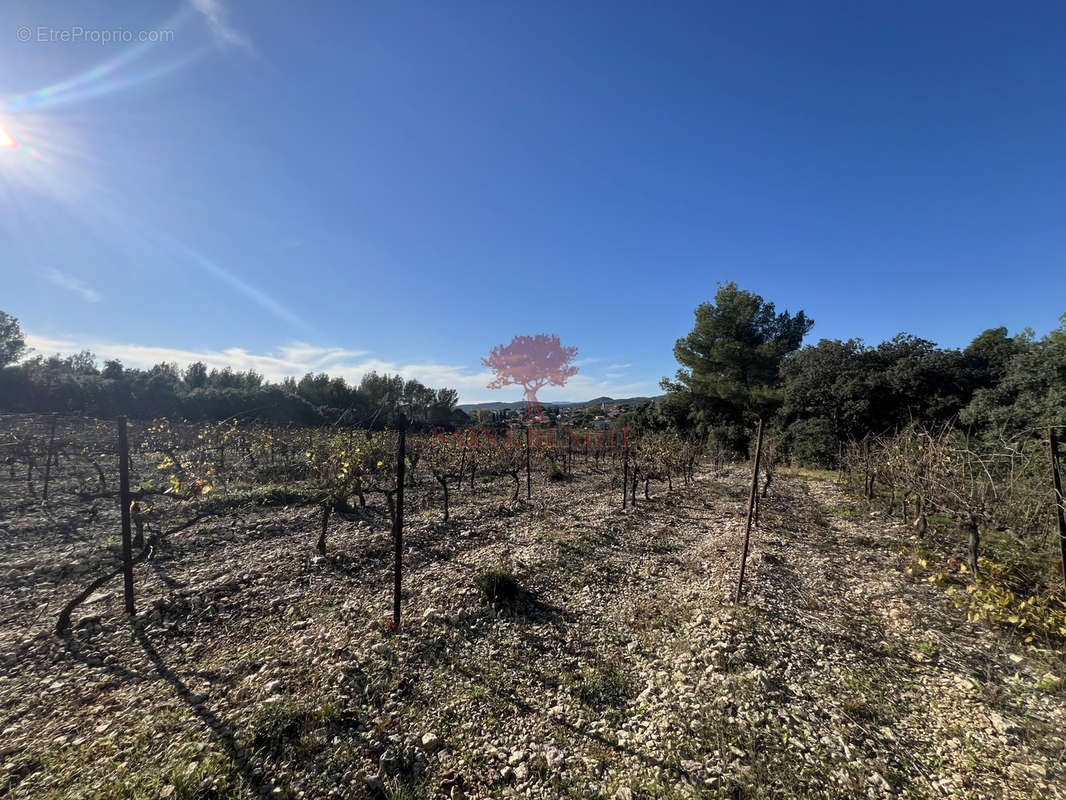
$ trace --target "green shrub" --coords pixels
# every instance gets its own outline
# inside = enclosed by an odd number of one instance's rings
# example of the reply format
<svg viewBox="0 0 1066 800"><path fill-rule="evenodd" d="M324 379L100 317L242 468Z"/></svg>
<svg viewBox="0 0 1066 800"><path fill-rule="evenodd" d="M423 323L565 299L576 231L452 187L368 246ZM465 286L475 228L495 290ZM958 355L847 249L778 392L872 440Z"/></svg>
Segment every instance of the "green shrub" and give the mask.
<svg viewBox="0 0 1066 800"><path fill-rule="evenodd" d="M568 481L572 480L572 476L556 464L552 463L549 467L547 476L549 481L556 482Z"/></svg>
<svg viewBox="0 0 1066 800"><path fill-rule="evenodd" d="M517 600L520 594L520 588L517 581L511 573L503 569L496 569L480 573L475 576L475 583L481 594L483 600L490 603L495 602L509 603Z"/></svg>
<svg viewBox="0 0 1066 800"><path fill-rule="evenodd" d="M804 465L831 468L838 466L839 444L836 431L829 420L817 419L802 419L792 423L787 430L784 443L787 457Z"/></svg>

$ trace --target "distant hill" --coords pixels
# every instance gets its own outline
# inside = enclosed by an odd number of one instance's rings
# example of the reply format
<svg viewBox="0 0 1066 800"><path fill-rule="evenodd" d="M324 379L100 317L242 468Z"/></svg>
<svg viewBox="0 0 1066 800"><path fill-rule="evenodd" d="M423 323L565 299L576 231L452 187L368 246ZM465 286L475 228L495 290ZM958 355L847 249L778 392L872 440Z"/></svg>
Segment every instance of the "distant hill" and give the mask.
<svg viewBox="0 0 1066 800"><path fill-rule="evenodd" d="M662 395L654 397L636 397L617 399L603 396L586 401L564 401L542 402L542 407L575 407L598 406L605 404L636 405L647 400L659 400ZM497 411L502 410L520 410L526 406L526 401L518 401L514 402L487 402L481 403L459 404L458 408L467 412L479 410Z"/></svg>

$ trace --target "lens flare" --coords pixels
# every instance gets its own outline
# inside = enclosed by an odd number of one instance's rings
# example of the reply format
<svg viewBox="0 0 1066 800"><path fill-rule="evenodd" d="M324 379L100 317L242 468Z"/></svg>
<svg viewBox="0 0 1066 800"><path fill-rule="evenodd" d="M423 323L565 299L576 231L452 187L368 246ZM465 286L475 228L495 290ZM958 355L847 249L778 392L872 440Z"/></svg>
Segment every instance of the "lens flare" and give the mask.
<svg viewBox="0 0 1066 800"><path fill-rule="evenodd" d="M144 41L136 44L83 72L51 85L28 92L0 97L0 112L10 113L45 110L64 105L82 102L140 85L181 68L207 52L209 48L204 46L162 64L149 65L137 73L136 62L161 52L158 41ZM191 11L183 6L175 14L161 25L159 29L174 31L189 21Z"/></svg>
<svg viewBox="0 0 1066 800"><path fill-rule="evenodd" d="M60 106L78 104L91 105L93 100L141 86L190 64L209 51L205 44L180 54L172 52L173 48L160 46L161 40L137 43L87 70L50 85L25 93L0 96L0 207L17 201L27 193L54 196L58 199L83 196L88 189L97 184L92 168L97 165L91 147L85 143L85 122L92 118L92 110L85 115L67 116L51 113ZM176 31L192 18L193 10L179 3L179 10L161 26L161 30Z"/></svg>
<svg viewBox="0 0 1066 800"><path fill-rule="evenodd" d="M92 146L92 128L86 125L97 114L108 114L109 108L93 109L94 101L143 86L191 64L213 52L214 46L206 43L181 52L154 42L137 43L87 70L50 85L18 94L0 95L0 241L12 242L27 263L40 261L34 245L51 237L51 220L58 215L67 218L103 242L156 253L169 251L170 260L183 267L191 266L247 298L277 318L304 331L313 332L311 326L257 286L176 239L141 223L121 201L122 193L100 176L100 148ZM201 15L193 9L204 4L180 2L178 12L160 28L176 31ZM85 113L74 115L55 112L61 107L77 104L89 107Z"/></svg>

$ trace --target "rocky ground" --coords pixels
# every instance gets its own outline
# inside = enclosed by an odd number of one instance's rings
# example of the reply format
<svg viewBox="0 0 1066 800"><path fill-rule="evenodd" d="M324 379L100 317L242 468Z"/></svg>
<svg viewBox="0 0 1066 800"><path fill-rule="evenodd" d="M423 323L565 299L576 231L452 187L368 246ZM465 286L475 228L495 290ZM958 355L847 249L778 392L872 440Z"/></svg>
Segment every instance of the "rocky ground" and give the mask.
<svg viewBox="0 0 1066 800"><path fill-rule="evenodd" d="M652 499L624 512L605 475L536 486L533 500L512 502L505 482L457 494L450 524L441 524L439 510L416 503L408 519L403 626L391 632L391 542L385 516L374 510L332 519L326 558L313 550L321 514L313 509L240 507L177 531L136 570L139 612L132 627L122 611L121 578L112 578L71 608L70 602L115 565L116 514L100 503L8 504L0 520L3 560L0 602L0 796L13 798L478 797L590 798L927 797L1020 798L1066 797L1066 698L1054 656L1024 650L951 607L942 589L906 572L899 550L903 533L853 507L832 482L785 475L777 479L754 533L743 603L733 606L748 476L739 468L717 477L702 471L692 486L652 486ZM486 603L476 581L492 569L514 576L520 590L505 602ZM55 623L68 607L70 627L59 637Z"/></svg>

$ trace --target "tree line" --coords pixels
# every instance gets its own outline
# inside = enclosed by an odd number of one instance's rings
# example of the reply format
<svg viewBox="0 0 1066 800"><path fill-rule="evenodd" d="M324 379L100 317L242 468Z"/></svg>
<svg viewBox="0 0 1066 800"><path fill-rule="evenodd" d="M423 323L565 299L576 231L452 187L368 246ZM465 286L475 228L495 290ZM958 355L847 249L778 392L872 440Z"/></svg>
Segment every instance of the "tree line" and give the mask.
<svg viewBox="0 0 1066 800"><path fill-rule="evenodd" d="M1010 439L1027 430L1066 424L1066 313L1057 328L1041 338L1028 329L1011 335L1005 327L988 328L963 348L944 348L907 332L873 346L857 338L802 344L815 323L803 312L776 311L775 304L730 282L720 285L713 300L696 307L694 329L673 347L679 367L675 377L662 380L664 397L632 407L611 422L617 427L708 436L712 451L746 455L756 420L763 419L781 448L781 457L824 467L837 467L846 444L870 435L885 436L912 424L928 427L949 424L982 441ZM98 366L92 353L27 357L18 321L0 311L0 411L84 413L89 416L215 420L237 417L275 423L315 424L336 422L378 429L394 425L402 412L415 427L452 429L471 424L452 389L433 389L403 377L368 373L357 386L321 373L271 384L256 372L210 369L198 362L181 371L174 364L159 364L147 370L131 369L113 360Z"/></svg>
<svg viewBox="0 0 1066 800"><path fill-rule="evenodd" d="M696 308L694 329L676 344L673 352L680 366L674 378L662 380L665 397L641 404L622 415L618 423L635 428L697 430L710 437L712 445L740 455L747 454L756 420L764 419L780 443L783 456L811 465L837 467L845 445L870 435L887 436L912 424L927 427L950 424L979 441L999 441L1031 431L1066 424L1066 313L1060 319L1060 326L1041 338L1028 329L1011 336L1005 327L988 328L963 348L943 348L925 339L905 333L874 346L857 339L822 339L815 344L801 345L814 322L803 313L776 312L775 305L731 282L720 285L714 300Z"/></svg>
<svg viewBox="0 0 1066 800"><path fill-rule="evenodd" d="M468 423L467 415L456 407L458 393L450 388L432 389L413 379L368 372L357 385L350 385L341 377L309 373L300 379L286 378L278 384L266 380L253 370L210 369L200 361L180 370L175 364L160 363L147 370L127 367L117 360L106 360L101 366L92 352L84 351L70 356L34 354L29 356L18 321L0 310L0 411L27 413L54 412L108 418L123 415L135 419L167 418L206 421L240 418L247 421L307 425L338 423L376 430L394 426L402 413L414 428L454 428Z"/></svg>

